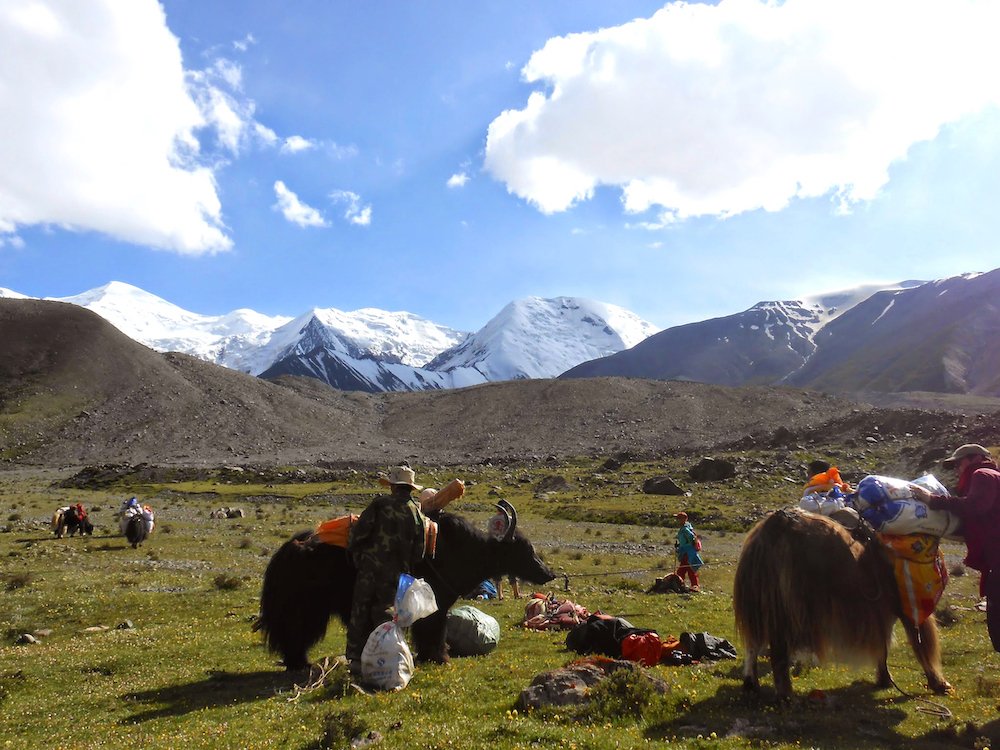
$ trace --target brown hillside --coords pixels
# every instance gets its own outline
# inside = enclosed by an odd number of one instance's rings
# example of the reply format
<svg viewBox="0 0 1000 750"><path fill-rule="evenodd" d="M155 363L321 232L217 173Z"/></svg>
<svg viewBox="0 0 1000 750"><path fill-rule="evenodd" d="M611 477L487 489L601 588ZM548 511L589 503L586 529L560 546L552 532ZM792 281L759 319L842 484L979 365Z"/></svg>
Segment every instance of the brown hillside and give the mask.
<svg viewBox="0 0 1000 750"><path fill-rule="evenodd" d="M281 377L272 383L175 353L163 355L139 345L93 313L79 307L51 302L0 299L0 463L70 466L114 462L213 465L233 463L287 464L320 462L383 465L406 457L421 463L450 464L623 453L650 457L676 451L704 451L723 445L788 446L842 440L863 441L874 429L937 436L948 444L962 427L962 419L915 409L920 400L906 402L907 410L886 409L792 388L724 386L618 378L511 381L449 391L376 395L337 391L309 378Z"/></svg>

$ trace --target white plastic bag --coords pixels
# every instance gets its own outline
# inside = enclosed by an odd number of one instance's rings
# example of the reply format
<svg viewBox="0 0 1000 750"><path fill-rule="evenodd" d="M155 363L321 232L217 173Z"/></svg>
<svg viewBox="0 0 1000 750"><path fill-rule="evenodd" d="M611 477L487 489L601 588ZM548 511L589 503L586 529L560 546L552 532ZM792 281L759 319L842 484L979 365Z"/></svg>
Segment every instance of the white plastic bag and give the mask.
<svg viewBox="0 0 1000 750"><path fill-rule="evenodd" d="M932 474L925 474L911 481L911 484L917 485L926 489L936 495L948 495L949 493L946 487Z"/></svg>
<svg viewBox="0 0 1000 750"><path fill-rule="evenodd" d="M424 579L415 579L407 574L402 574L399 581L396 598L396 621L400 627L408 627L418 620L436 612L438 608L433 590Z"/></svg>
<svg viewBox="0 0 1000 750"><path fill-rule="evenodd" d="M398 691L406 687L412 677L414 669L413 659L402 630L395 622L390 621L381 624L373 630L366 642L361 656L362 680L366 685L388 691Z"/></svg>

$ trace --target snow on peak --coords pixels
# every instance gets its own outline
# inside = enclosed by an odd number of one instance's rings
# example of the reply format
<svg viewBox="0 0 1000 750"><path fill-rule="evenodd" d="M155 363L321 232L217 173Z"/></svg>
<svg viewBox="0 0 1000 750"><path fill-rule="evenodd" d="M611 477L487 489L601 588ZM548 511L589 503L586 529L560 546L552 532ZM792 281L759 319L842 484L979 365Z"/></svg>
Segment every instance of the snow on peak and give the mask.
<svg viewBox="0 0 1000 750"><path fill-rule="evenodd" d="M26 295L24 295L12 290L5 288L0 287L0 298L21 299L31 299Z"/></svg>
<svg viewBox="0 0 1000 750"><path fill-rule="evenodd" d="M621 307L587 299L571 297L544 298L528 297L510 303L478 332L454 349L443 353L427 367L433 371L450 371L459 368L474 368L490 380L507 380L523 378L552 378L585 361L607 356L632 346L658 331L656 327Z"/></svg>
<svg viewBox="0 0 1000 750"><path fill-rule="evenodd" d="M407 312L389 312L372 308L364 308L350 313L331 308L315 308L275 330L263 353L272 362L293 354L304 355L320 347L356 360L377 359L417 367L424 365L440 352L464 341L470 335L432 322Z"/></svg>
<svg viewBox="0 0 1000 750"><path fill-rule="evenodd" d="M203 315L188 311L140 288L121 282L113 281L100 287L69 297L47 299L75 304L96 312L128 336L158 351L178 351L194 355L202 359L249 372L258 364L253 355L276 328L289 320L286 316L267 316L244 308L219 316Z"/></svg>

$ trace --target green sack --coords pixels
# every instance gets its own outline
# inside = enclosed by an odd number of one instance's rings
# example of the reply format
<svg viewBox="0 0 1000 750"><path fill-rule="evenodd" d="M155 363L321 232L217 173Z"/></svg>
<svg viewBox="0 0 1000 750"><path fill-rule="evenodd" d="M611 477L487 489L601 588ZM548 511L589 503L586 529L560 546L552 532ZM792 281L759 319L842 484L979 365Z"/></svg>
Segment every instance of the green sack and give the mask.
<svg viewBox="0 0 1000 750"><path fill-rule="evenodd" d="M495 618L469 605L465 605L450 610L447 617L447 633L446 637L452 656L471 656L488 654L496 648L500 638L500 626Z"/></svg>

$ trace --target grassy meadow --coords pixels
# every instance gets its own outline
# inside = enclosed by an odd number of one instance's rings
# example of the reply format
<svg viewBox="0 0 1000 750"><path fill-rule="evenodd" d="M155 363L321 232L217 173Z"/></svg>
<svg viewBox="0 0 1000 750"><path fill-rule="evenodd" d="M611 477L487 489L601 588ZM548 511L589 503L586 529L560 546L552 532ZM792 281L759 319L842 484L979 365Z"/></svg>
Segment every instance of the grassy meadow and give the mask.
<svg viewBox="0 0 1000 750"><path fill-rule="evenodd" d="M274 550L294 532L348 511L359 512L378 489L374 474L345 472L333 482L242 480L230 473L176 481L112 484L101 489L69 490L56 485L72 472L16 470L0 473L0 748L335 748L372 730L382 735L377 748L633 748L650 746L783 748L988 747L1000 733L1000 657L991 650L978 600L976 574L954 575L942 602L944 671L957 690L950 698L930 697L900 628L889 662L900 691L873 689L873 668L805 668L792 680L797 695L790 706L774 706L771 678L765 667L763 700L748 700L741 692L741 661L726 661L650 670L670 685L663 697L626 683L600 692L588 708L515 713L514 702L535 675L577 658L564 648L565 632L540 633L521 630L524 599L474 603L500 621L503 635L498 649L486 657L456 659L449 665L420 666L408 688L400 693L368 695L339 690L336 679L325 689L300 692L252 630L263 569ZM680 479L690 459L602 470L599 460L511 467L417 467L418 481L438 487L457 475L469 482L468 493L450 508L484 524L499 494L518 507L521 528L561 577L544 589L667 635L702 630L735 642L730 598L734 566L745 529L765 511L798 502L801 474L769 468L770 457L762 454L733 480L688 485L690 498L644 495L641 481L664 472ZM646 594L654 578L673 569L674 511L687 509L705 544L701 595ZM132 494L155 507L158 527L147 542L134 551L118 532L114 512ZM93 537L55 539L48 526L51 513L60 504L83 501L97 527ZM344 630L335 622L312 659L343 653ZM246 518L210 519L209 512L225 505L242 507ZM946 545L949 567L961 573L962 546ZM15 642L24 633L39 634L36 645ZM931 698L951 715L936 712L919 698Z"/></svg>

